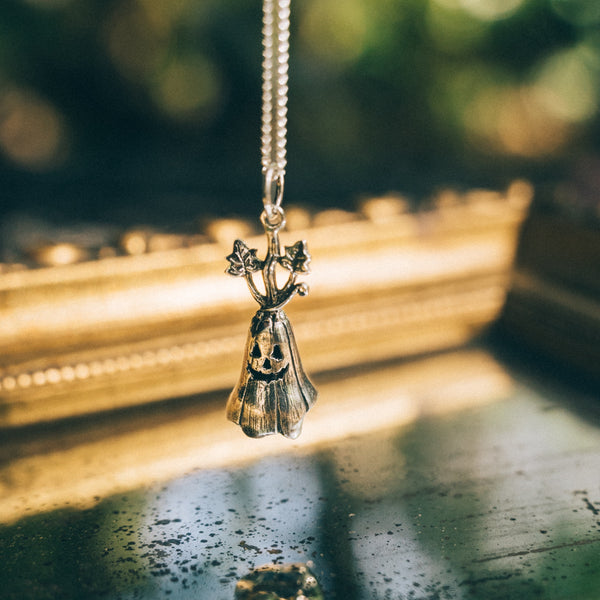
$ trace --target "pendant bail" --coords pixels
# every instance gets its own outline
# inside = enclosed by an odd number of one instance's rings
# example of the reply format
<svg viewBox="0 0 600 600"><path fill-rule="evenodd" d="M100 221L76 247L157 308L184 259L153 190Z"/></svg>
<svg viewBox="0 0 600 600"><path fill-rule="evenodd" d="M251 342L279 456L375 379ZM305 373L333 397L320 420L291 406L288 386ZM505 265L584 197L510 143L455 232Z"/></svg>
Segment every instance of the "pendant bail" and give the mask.
<svg viewBox="0 0 600 600"><path fill-rule="evenodd" d="M266 231L273 231L281 229L285 224L285 217L283 209L281 207L284 189L284 171L280 169L274 163L267 168L263 169L263 202L264 210L261 215L261 221Z"/></svg>
<svg viewBox="0 0 600 600"><path fill-rule="evenodd" d="M276 232L283 228L286 223L284 211L280 206L270 205L269 207L265 207L260 217L261 222L267 234Z"/></svg>
<svg viewBox="0 0 600 600"><path fill-rule="evenodd" d="M284 189L284 171L273 164L263 170L263 205L268 211L269 207L280 207L282 202Z"/></svg>

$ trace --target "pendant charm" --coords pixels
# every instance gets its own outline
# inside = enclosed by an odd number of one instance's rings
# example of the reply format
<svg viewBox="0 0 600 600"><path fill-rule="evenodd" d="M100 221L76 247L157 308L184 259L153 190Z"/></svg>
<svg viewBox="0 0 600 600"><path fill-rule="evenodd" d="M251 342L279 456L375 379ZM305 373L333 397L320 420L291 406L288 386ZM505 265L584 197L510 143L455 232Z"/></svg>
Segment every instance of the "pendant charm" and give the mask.
<svg viewBox="0 0 600 600"><path fill-rule="evenodd" d="M285 223L282 209L276 204L266 205L261 219L268 239L268 249L264 262L257 257L255 249L251 249L241 240L235 240L233 253L227 257L230 265L226 272L234 276L244 276L253 297L261 307L253 317L246 345L240 378L230 395L227 405L227 418L241 426L246 435L255 438L278 433L294 440L300 435L304 416L316 400L317 392L303 370L290 322L282 308L296 294L303 296L309 292L305 283L296 283L296 275L309 272L308 265L310 258L305 241L300 241L285 249L285 253L281 255L278 235L278 231ZM276 280L276 269L278 265L289 272L286 283L279 289ZM254 282L253 275L262 272L265 293L261 293Z"/></svg>
<svg viewBox="0 0 600 600"><path fill-rule="evenodd" d="M257 438L276 433L280 433L286 437L293 439L297 438L301 432L304 415L316 399L316 391L302 368L290 322L283 310L273 311L259 310L252 320L245 351L241 376L227 403L227 417L235 423L239 424L246 435Z"/></svg>

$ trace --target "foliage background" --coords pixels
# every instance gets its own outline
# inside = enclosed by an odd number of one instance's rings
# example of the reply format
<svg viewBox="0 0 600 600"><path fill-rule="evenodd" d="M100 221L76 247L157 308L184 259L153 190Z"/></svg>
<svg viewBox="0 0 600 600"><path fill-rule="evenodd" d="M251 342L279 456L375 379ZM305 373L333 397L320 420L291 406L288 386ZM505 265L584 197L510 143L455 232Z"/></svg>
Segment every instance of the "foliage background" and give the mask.
<svg viewBox="0 0 600 600"><path fill-rule="evenodd" d="M573 180L593 198L600 189L598 150L600 135L600 3L593 0L294 0L290 93L288 173L285 201L318 206L349 206L357 195L399 190L421 200L443 185L501 187L515 177L528 177L536 183ZM4 0L0 4L0 168L2 217L19 210L61 222L154 223L179 226L203 214L255 214L260 201L260 0Z"/></svg>

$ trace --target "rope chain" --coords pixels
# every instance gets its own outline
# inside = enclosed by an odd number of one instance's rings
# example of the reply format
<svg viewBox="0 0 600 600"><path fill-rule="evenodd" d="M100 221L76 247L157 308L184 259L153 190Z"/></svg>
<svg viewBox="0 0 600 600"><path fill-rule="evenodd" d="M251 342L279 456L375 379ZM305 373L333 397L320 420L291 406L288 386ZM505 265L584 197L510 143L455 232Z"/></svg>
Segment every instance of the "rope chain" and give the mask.
<svg viewBox="0 0 600 600"><path fill-rule="evenodd" d="M263 62L261 147L263 175L270 171L269 179L278 182L283 189L283 178L287 164L286 155L288 87L290 20L290 0L263 0Z"/></svg>

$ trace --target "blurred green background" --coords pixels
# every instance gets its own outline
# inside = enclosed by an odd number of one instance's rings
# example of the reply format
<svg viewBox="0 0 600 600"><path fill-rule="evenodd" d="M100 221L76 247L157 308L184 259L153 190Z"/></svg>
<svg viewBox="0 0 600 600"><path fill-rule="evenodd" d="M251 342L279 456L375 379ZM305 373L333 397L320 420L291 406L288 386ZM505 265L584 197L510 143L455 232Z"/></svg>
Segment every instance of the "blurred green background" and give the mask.
<svg viewBox="0 0 600 600"><path fill-rule="evenodd" d="M287 200L319 207L350 207L356 196L397 190L422 199L441 185L502 187L515 177L528 177L535 183L576 180L594 204L600 192L600 2L595 0L293 0ZM260 208L260 124L261 0L2 0L0 7L0 171L2 216L18 211L61 222L150 223L176 227L200 215L257 214Z"/></svg>

